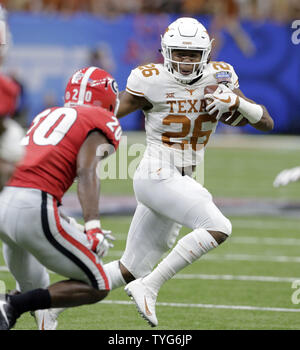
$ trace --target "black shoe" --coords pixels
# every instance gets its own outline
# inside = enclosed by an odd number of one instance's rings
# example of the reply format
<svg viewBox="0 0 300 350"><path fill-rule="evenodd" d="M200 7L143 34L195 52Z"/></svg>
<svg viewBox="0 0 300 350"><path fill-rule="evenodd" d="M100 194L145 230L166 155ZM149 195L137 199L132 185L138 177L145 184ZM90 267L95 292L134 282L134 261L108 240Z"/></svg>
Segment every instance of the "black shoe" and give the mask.
<svg viewBox="0 0 300 350"><path fill-rule="evenodd" d="M14 295L18 295L22 293L16 289L12 290L8 290L7 293L9 295L13 296Z"/></svg>
<svg viewBox="0 0 300 350"><path fill-rule="evenodd" d="M10 303L8 299L6 294L0 294L0 330L8 330L12 328L16 322L17 318L17 314L13 307Z"/></svg>

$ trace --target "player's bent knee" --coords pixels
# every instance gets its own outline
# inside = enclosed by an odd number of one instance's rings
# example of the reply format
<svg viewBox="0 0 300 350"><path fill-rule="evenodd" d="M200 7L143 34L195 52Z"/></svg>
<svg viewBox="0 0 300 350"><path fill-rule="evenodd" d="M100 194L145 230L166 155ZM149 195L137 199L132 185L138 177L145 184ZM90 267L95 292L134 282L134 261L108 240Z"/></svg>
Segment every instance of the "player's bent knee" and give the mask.
<svg viewBox="0 0 300 350"><path fill-rule="evenodd" d="M227 228L225 232L221 231L228 236L230 236L232 232L232 225L230 221L230 220L227 219L227 221L226 228Z"/></svg>
<svg viewBox="0 0 300 350"><path fill-rule="evenodd" d="M91 293L91 298L92 302L90 303L95 303L100 301L108 296L109 292L109 290L98 290L93 288L93 291Z"/></svg>
<svg viewBox="0 0 300 350"><path fill-rule="evenodd" d="M208 230L208 231L211 235L216 241L219 245L223 243L228 237L228 235L222 232L218 231L212 231Z"/></svg>
<svg viewBox="0 0 300 350"><path fill-rule="evenodd" d="M218 223L218 229L212 230L208 230L208 231L217 242L219 244L223 243L231 234L232 232L232 225L230 221L225 216L222 221Z"/></svg>
<svg viewBox="0 0 300 350"><path fill-rule="evenodd" d="M228 219L224 217L224 218L220 224L218 225L217 229L210 231L217 231L227 236L225 239L229 236L231 235L232 231L232 225L230 221Z"/></svg>

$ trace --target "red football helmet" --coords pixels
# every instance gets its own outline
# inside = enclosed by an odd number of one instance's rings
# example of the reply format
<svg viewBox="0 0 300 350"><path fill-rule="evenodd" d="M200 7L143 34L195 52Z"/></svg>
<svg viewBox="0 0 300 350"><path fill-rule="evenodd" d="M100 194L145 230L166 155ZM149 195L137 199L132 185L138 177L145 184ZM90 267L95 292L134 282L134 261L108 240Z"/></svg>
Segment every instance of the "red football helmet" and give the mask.
<svg viewBox="0 0 300 350"><path fill-rule="evenodd" d="M118 91L117 83L111 75L102 69L95 67L88 67L79 70L71 77L66 87L65 92L64 101L66 106L82 105L99 106L108 110L116 114L119 106Z"/></svg>

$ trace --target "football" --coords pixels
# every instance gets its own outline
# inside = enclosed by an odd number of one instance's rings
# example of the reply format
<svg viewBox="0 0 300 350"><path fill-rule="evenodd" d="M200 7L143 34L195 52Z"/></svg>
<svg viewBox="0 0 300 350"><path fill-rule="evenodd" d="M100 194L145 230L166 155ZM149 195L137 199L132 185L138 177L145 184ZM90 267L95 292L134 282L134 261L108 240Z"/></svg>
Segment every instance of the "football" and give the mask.
<svg viewBox="0 0 300 350"><path fill-rule="evenodd" d="M220 117L219 121L225 124L233 126L243 126L247 124L248 120L242 116L240 112L236 110L232 112L229 112L225 113ZM216 85L210 85L205 87L204 90L204 94L213 94L218 87L217 83ZM212 116L212 117L216 117L217 113L216 111ZM209 99L207 99L206 104L210 103ZM228 121L226 120L230 117L231 117Z"/></svg>

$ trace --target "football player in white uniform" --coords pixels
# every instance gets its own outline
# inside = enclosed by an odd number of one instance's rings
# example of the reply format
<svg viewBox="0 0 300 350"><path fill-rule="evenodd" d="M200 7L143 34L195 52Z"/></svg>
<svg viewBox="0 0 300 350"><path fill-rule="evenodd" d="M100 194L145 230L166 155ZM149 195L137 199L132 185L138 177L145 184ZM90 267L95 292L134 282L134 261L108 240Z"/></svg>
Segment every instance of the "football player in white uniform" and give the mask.
<svg viewBox="0 0 300 350"><path fill-rule="evenodd" d="M162 37L161 44L165 64L149 64L138 67L132 71L128 79L126 91L122 92L118 117L122 117L138 109L142 109L144 113L147 145L143 158L134 176L133 185L138 204L129 231L125 251L119 261L112 261L103 267L112 275L112 289L131 282L124 288L128 295L132 297L141 315L154 327L158 324L155 312L156 298L161 285L182 269L222 243L231 233L231 223L220 211L214 203L211 194L198 182L192 176L194 168L203 159L203 150L223 113L237 111L255 128L264 131L273 130L273 121L265 107L247 99L239 89L238 77L230 64L223 62L210 62L211 41L205 27L194 18L181 18L170 24ZM179 240L168 256L153 270L165 252L173 246L182 224L192 231ZM204 87L215 84L221 84L213 94L204 95ZM211 104L205 104L209 97Z"/></svg>

